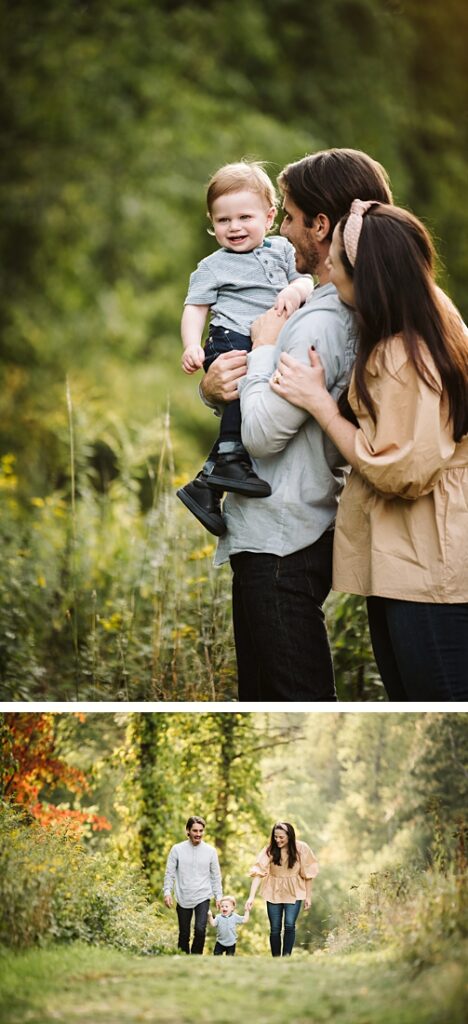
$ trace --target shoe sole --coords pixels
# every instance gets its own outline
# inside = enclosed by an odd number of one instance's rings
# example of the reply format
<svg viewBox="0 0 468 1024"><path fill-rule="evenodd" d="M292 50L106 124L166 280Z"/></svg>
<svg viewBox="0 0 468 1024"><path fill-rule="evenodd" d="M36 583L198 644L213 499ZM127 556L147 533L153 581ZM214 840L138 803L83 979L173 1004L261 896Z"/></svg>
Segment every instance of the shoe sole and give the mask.
<svg viewBox="0 0 468 1024"><path fill-rule="evenodd" d="M259 498L271 496L271 488L266 482L261 490L256 483L244 483L230 480L212 474L207 479L207 485L211 488L221 489L228 492L237 493L246 497L257 497Z"/></svg>
<svg viewBox="0 0 468 1024"><path fill-rule="evenodd" d="M187 508L209 532L218 537L223 536L226 531L226 524L217 516L211 515L201 508L182 488L176 491L177 496Z"/></svg>

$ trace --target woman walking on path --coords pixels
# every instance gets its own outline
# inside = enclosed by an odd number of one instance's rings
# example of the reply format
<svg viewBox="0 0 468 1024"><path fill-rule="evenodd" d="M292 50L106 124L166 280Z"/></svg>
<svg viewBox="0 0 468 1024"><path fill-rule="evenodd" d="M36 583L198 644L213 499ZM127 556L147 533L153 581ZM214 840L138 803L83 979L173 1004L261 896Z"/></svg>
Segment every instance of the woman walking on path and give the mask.
<svg viewBox="0 0 468 1024"><path fill-rule="evenodd" d="M455 701L468 699L468 346L467 331L456 309L434 282L432 243L424 226L409 211L357 198L335 229L328 259L329 273L342 302L356 311L359 330L358 349L346 406L328 393L318 351L310 350L310 368L283 354L270 384L277 394L311 413L353 468L340 500L335 533L333 589L367 596L371 638L378 668L391 701Z"/></svg>
<svg viewBox="0 0 468 1024"><path fill-rule="evenodd" d="M269 844L260 853L251 871L252 883L245 909L250 912L258 889L265 900L270 924L270 948L273 956L287 956L291 955L295 940L295 926L298 915L303 903L305 911L310 908L312 879L318 874L318 863L309 846L304 842L296 840L294 827L289 822L279 822L273 827ZM284 920L284 933L282 941L283 918Z"/></svg>

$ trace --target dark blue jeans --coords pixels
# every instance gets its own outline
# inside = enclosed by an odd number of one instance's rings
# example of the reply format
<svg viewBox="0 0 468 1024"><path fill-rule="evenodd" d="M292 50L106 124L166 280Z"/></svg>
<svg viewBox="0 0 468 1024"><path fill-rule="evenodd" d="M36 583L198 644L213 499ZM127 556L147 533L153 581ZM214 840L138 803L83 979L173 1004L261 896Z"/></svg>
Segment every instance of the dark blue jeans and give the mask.
<svg viewBox="0 0 468 1024"><path fill-rule="evenodd" d="M236 951L236 944L231 945L227 946L222 945L218 940L216 942L213 953L215 956L224 954L228 956L234 956Z"/></svg>
<svg viewBox="0 0 468 1024"><path fill-rule="evenodd" d="M205 373L217 357L225 352L235 350L250 351L252 346L250 336L217 326L210 329L210 335L205 344L204 348L205 354L204 367ZM222 414L218 441L225 440L233 440L241 442L241 415L240 400L236 399L226 405Z"/></svg>
<svg viewBox="0 0 468 1024"><path fill-rule="evenodd" d="M207 922L207 918L210 901L206 900L192 908L184 908L177 904L177 913L179 925L179 930L178 947L187 953L198 954L203 954ZM195 913L195 922L194 935L191 947L190 946L190 932L192 916Z"/></svg>
<svg viewBox="0 0 468 1024"><path fill-rule="evenodd" d="M238 673L239 700L249 702L278 701L336 701L332 661L322 606L331 586L333 531L327 531L317 542L284 558L275 555L244 552L231 556L233 575L233 617Z"/></svg>
<svg viewBox="0 0 468 1024"><path fill-rule="evenodd" d="M468 604L434 604L375 597L368 597L367 602L371 638L377 665L390 701L468 701Z"/></svg>
<svg viewBox="0 0 468 1024"><path fill-rule="evenodd" d="M295 926L298 915L302 906L302 901L298 900L294 903L290 904L286 903L274 904L267 901L267 909L270 925L270 942L271 952L273 956L284 956L291 955L295 940ZM281 942L281 936L283 921L284 916L284 928L283 945Z"/></svg>

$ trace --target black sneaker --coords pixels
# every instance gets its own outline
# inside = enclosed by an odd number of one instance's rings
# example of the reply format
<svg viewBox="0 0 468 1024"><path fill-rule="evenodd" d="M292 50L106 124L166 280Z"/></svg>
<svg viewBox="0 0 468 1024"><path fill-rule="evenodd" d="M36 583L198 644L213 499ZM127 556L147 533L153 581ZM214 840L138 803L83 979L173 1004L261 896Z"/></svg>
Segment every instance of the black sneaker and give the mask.
<svg viewBox="0 0 468 1024"><path fill-rule="evenodd" d="M207 484L207 477L201 471L197 477L176 492L178 497L207 530L216 536L221 536L227 531L221 509L221 491L210 488Z"/></svg>
<svg viewBox="0 0 468 1024"><path fill-rule="evenodd" d="M217 454L212 470L206 477L206 482L210 488L216 488L240 494L246 497L266 497L271 495L271 487L267 482L259 478L254 471L248 458L240 456L236 453Z"/></svg>

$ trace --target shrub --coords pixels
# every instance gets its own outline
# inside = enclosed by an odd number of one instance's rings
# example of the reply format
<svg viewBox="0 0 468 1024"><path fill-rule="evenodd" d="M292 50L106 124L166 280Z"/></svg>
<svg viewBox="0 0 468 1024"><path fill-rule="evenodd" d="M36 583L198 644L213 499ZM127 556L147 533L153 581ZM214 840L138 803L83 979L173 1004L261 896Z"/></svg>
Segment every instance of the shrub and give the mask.
<svg viewBox="0 0 468 1024"><path fill-rule="evenodd" d="M103 943L142 954L158 953L173 949L172 938L150 899L141 871L135 867L123 865L112 855L97 853L90 854L76 837L61 830L44 828L24 813L4 808L0 816L0 942L16 948L22 948L52 940L66 942L78 939L95 944Z"/></svg>

